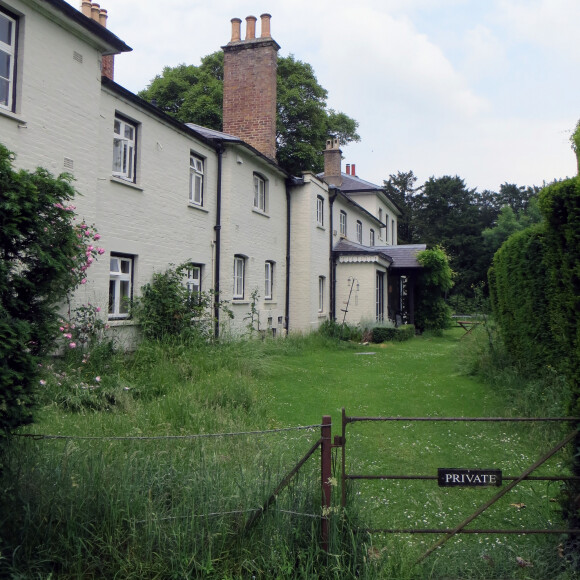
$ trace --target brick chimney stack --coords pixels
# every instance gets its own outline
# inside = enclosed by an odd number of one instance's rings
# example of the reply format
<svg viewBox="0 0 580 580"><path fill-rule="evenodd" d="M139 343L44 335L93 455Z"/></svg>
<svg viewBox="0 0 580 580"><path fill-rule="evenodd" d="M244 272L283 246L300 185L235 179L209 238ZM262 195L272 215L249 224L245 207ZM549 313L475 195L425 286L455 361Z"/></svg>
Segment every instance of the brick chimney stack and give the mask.
<svg viewBox="0 0 580 580"><path fill-rule="evenodd" d="M108 17L107 10L101 9L99 3L93 3L89 0L82 0L81 10L84 15L98 22L106 29L107 19ZM114 80L114 55L102 55L102 63L101 74L109 79Z"/></svg>
<svg viewBox="0 0 580 580"><path fill-rule="evenodd" d="M338 187L342 186L341 163L341 159L342 153L339 146L339 139L335 137L332 137L326 140L326 148L324 152L324 181L330 185L334 185Z"/></svg>
<svg viewBox="0 0 580 580"><path fill-rule="evenodd" d="M256 17L250 15L246 19L246 32L245 39L241 41L240 18L232 18L232 37L230 42L222 48L224 53L223 131L240 138L272 160L276 158L276 95L277 53L280 47L270 36L270 14L261 14L261 36L256 39Z"/></svg>

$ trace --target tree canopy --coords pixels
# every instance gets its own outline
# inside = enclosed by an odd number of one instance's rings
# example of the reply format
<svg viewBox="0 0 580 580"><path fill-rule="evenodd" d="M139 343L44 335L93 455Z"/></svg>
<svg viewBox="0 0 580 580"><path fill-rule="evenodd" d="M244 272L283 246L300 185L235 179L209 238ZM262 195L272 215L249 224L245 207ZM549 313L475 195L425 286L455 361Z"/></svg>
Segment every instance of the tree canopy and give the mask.
<svg viewBox="0 0 580 580"><path fill-rule="evenodd" d="M327 108L328 93L318 82L311 65L295 59L293 55L285 57L278 56L277 79L277 159L279 164L290 173L297 174L305 170L319 172L323 170L323 152L328 135L332 134L338 136L342 145L361 140L357 132L358 123L343 113ZM154 78L146 89L139 93L140 97L152 103L181 122L189 122L222 131L223 79L223 53L219 51L202 58L199 66L181 64L175 67L165 67L162 73Z"/></svg>

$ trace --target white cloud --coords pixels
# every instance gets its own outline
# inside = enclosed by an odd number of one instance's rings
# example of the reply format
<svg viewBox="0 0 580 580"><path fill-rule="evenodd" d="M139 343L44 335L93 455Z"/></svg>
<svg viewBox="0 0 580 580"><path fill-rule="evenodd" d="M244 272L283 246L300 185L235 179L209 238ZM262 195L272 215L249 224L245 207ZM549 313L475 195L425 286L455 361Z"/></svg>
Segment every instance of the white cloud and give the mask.
<svg viewBox="0 0 580 580"><path fill-rule="evenodd" d="M519 38L551 49L563 52L576 61L580 61L580 52L578 48L578 24L580 20L580 3L576 0L498 0L498 15L506 28Z"/></svg>
<svg viewBox="0 0 580 580"><path fill-rule="evenodd" d="M480 24L464 33L463 44L465 51L463 57L462 69L467 77L471 79L479 79L487 77L497 75L498 71L503 71L506 67L506 55L502 40L488 27Z"/></svg>

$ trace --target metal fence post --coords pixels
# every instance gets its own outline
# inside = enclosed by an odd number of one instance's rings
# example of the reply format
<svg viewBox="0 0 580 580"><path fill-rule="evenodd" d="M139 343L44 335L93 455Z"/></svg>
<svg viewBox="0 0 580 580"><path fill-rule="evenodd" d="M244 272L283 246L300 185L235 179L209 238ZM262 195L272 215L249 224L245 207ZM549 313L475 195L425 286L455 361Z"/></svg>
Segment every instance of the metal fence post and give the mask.
<svg viewBox="0 0 580 580"><path fill-rule="evenodd" d="M328 549L328 516L331 505L331 478L332 474L331 469L331 416L325 414L322 418L321 437L321 475L322 497L322 517L321 524L322 546L326 552Z"/></svg>

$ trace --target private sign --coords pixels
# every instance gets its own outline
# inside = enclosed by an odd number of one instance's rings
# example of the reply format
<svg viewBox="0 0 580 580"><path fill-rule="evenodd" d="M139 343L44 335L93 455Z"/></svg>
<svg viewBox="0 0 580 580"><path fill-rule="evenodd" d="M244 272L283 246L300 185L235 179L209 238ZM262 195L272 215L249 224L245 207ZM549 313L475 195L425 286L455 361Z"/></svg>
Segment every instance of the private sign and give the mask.
<svg viewBox="0 0 580 580"><path fill-rule="evenodd" d="M502 474L501 470L488 470L466 469L444 468L438 468L438 484L442 487L450 487L463 486L474 487L501 486L502 482Z"/></svg>

